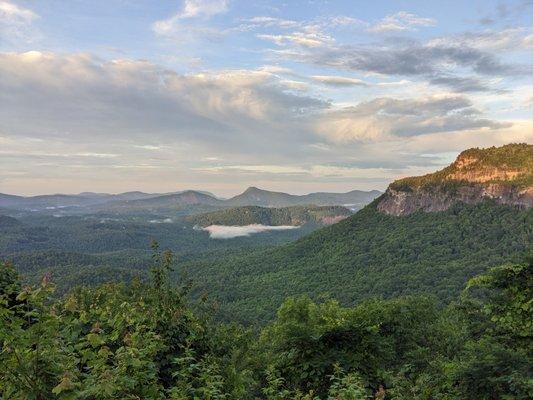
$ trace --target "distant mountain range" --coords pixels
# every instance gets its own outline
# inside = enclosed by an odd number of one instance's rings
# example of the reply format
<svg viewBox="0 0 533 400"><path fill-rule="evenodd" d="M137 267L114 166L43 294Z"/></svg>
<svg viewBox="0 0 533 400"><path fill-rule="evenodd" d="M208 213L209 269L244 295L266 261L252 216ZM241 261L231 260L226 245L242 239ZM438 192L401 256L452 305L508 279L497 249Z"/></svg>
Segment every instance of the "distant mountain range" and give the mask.
<svg viewBox="0 0 533 400"><path fill-rule="evenodd" d="M83 207L112 202L117 201L127 201L145 199L160 196L162 194L152 194L135 191L118 194L84 192L76 195L72 195L58 194L33 196L27 197L3 194L0 194L0 207L6 208L25 209L36 209L40 210L48 208Z"/></svg>
<svg viewBox="0 0 533 400"><path fill-rule="evenodd" d="M321 206L326 205L348 205L360 208L379 196L382 193L376 190L370 191L362 191L356 190L345 193L331 193L319 192L298 196L280 192L276 192L264 190L254 187L249 187L245 192L230 199L225 202L227 205L238 206L252 205L266 207L284 207L298 205L308 205L312 204Z"/></svg>
<svg viewBox="0 0 533 400"><path fill-rule="evenodd" d="M353 210L361 208L382 193L378 191L362 191L356 190L346 193L313 193L301 196L250 187L241 194L226 200L217 197L211 193L203 191L187 191L162 194L155 193L131 192L115 194L85 192L77 195L66 195L62 194L27 197L0 194L0 207L6 209L29 210L41 211L46 210L87 208L88 212L103 211L127 211L173 209L182 207L203 205L204 206L230 207L239 206L285 207L299 205L346 205Z"/></svg>

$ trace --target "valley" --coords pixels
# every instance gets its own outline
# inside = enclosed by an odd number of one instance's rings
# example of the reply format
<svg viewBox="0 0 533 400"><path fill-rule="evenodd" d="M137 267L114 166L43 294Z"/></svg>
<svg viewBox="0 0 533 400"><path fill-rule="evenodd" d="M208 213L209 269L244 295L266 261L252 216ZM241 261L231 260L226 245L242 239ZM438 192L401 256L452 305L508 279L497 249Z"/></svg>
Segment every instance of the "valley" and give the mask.
<svg viewBox="0 0 533 400"><path fill-rule="evenodd" d="M172 382L166 371L179 371L181 382L198 382L197 374L212 376L210 364L222 369L213 378L238 398L269 390L303 400L298 393L336 393L337 387L375 393L409 393L405 385L440 393L485 395L487 390L447 386L467 383L481 353L513 371L513 378L523 386L528 362L518 362L524 351L521 341L528 329L527 316L520 315L526 304L500 293L527 293L531 276L533 221L531 189L533 146L523 144L463 152L451 166L427 176L402 179L390 184L386 192L378 196L378 192L295 196L250 188L234 199L222 200L210 194L190 191L163 195L100 195L58 196L24 199L2 196L4 211L0 217L0 258L8 261L0 269L0 293L4 293L8 316L0 329L1 336L20 349L38 340L78 342L85 353L98 360L118 345L117 353L138 346L134 360L151 360L154 355L140 355L152 346L159 346L155 354L188 355L173 366L159 364L160 380ZM32 324L43 332L37 340L15 313L28 302L39 318ZM500 326L486 317L486 312L497 313L500 306L513 323ZM412 381L401 372L409 364L416 381L429 373L434 383ZM75 390L68 374L52 390ZM93 367L74 369L73 375L92 380ZM487 158L491 163L496 155L507 162L501 169L495 164L487 175ZM78 355L75 349L52 354L51 360ZM200 380L199 389L186 389L186 393L202 393L209 384ZM500 383L497 391L524 393ZM450 364L466 369L459 375L448 370ZM7 353L2 357L10 365L21 365ZM335 202L357 204L358 212ZM360 359L373 360L369 368L362 368ZM274 372L283 386L269 383ZM129 336L132 329L140 342L134 345ZM116 344L112 335L123 338L125 345ZM483 325L482 341L474 331ZM483 379L492 380L494 374L483 372ZM483 296L470 288L483 287ZM299 205L311 199L319 204ZM343 368L360 372L346 375ZM141 387L135 391L151 398ZM391 381L383 380L383 373L393 377ZM133 320L140 322L140 328L131 326ZM189 369L198 360L197 370Z"/></svg>
<svg viewBox="0 0 533 400"><path fill-rule="evenodd" d="M284 299L293 295L308 295L315 299L333 298L348 306L370 298L391 298L413 294L431 294L443 305L456 297L467 280L485 271L492 265L519 261L531 244L533 220L531 209L532 146L524 144L464 152L447 168L429 175L395 181L378 197L379 192L320 193L298 196L252 188L230 199L222 200L207 192L188 191L164 195L135 192L118 195L92 194L44 196L19 199L4 195L2 204L9 211L0 218L0 258L13 261L28 282L37 282L45 273L51 273L61 293L75 285L146 278L151 257L150 242L156 240L162 248L172 250L177 258L174 280L185 274L193 281L192 299L204 294L221 306L217 318L251 324L268 322ZM341 204L347 203L368 206L356 213ZM293 205L314 200L314 205ZM507 160L502 168L497 167L500 159ZM491 179L478 179L482 173Z"/></svg>

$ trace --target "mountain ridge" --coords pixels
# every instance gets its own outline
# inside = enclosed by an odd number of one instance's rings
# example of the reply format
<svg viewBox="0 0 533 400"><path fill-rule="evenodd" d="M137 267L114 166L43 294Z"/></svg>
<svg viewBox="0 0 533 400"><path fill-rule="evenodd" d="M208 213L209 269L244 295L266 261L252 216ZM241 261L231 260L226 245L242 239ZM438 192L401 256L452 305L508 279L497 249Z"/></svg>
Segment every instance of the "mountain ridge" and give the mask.
<svg viewBox="0 0 533 400"><path fill-rule="evenodd" d="M242 193L228 199L222 199L209 192L197 190L190 190L168 193L147 193L136 191L114 194L85 192L75 195L66 195L62 194L31 196L27 197L0 194L0 207L19 209L51 209L73 207L81 208L86 207L98 210L104 210L108 208L122 210L132 207L139 209L144 207L149 208L200 205L227 207L243 206L280 207L303 205L312 205L323 206L348 204L357 209L361 208L382 193L376 190L368 191L353 190L345 193L317 192L304 195L296 195L280 192L266 190L251 186Z"/></svg>
<svg viewBox="0 0 533 400"><path fill-rule="evenodd" d="M391 183L385 193L381 196L377 206L378 210L386 214L399 216L408 215L417 211L433 212L446 210L458 202L470 204L476 204L487 199L491 199L500 204L529 208L533 206L533 145L525 144L509 144L499 147L493 147L485 149L474 148L463 151L452 164L441 170L433 173L421 176L404 178Z"/></svg>

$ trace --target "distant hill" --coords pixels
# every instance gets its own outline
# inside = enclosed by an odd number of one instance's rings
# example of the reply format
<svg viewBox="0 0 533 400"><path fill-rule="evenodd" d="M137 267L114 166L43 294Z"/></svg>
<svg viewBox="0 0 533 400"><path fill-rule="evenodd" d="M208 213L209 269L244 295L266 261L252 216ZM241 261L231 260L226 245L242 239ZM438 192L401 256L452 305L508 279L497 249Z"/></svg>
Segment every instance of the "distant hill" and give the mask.
<svg viewBox="0 0 533 400"><path fill-rule="evenodd" d="M119 194L115 195L111 194L85 192L77 195L70 195L60 194L32 196L26 197L0 194L0 207L23 210L26 209L40 210L47 209L58 209L70 207L84 207L119 200L132 200L148 198L158 196L158 194L150 194L139 192L132 192Z"/></svg>
<svg viewBox="0 0 533 400"><path fill-rule="evenodd" d="M222 208L253 205L267 207L285 207L299 205L345 205L352 210L360 209L378 196L381 192L375 191L364 192L356 190L346 193L316 193L300 196L279 192L274 192L251 187L241 194L229 199L221 199L209 192L192 190L162 194L158 193L146 193L137 191L118 194L113 194L86 192L75 195L66 195L62 194L33 196L28 197L0 194L0 208L24 211L46 211L55 212L59 210L63 213L130 212L169 210L198 206L208 206L213 208Z"/></svg>
<svg viewBox="0 0 533 400"><path fill-rule="evenodd" d="M109 203L102 205L101 209L108 211L135 210L173 209L187 206L204 205L209 205L213 206L218 205L222 205L223 201L218 199L211 195L196 191L186 191L184 192L157 196L146 199L142 199L119 201Z"/></svg>
<svg viewBox="0 0 533 400"><path fill-rule="evenodd" d="M298 196L292 195L286 193L263 190L255 187L249 187L242 193L234 197L227 200L226 204L233 206L242 206L251 205L269 207L280 207L294 205L298 203Z"/></svg>
<svg viewBox="0 0 533 400"><path fill-rule="evenodd" d="M459 155L454 163L440 171L427 175L402 179L391 184L377 206L379 211L393 215L406 215L420 210L427 211L443 211L458 203L475 204L487 199L492 199L499 204L517 205L528 208L533 205L533 145L523 144L511 144L500 147L493 147L486 149L470 149L463 152Z"/></svg>
<svg viewBox="0 0 533 400"><path fill-rule="evenodd" d="M186 220L199 226L205 227L211 225L223 225L240 226L253 224L274 225L301 225L312 222L322 225L329 225L333 223L338 222L352 214L347 208L340 206L296 206L280 208L270 208L255 206L244 206L207 213L190 216Z"/></svg>
<svg viewBox="0 0 533 400"><path fill-rule="evenodd" d="M138 191L134 191L116 194L85 192L79 194L71 195L60 194L32 196L28 197L0 194L0 206L7 209L39 211L72 208L81 208L101 206L120 204L120 202L129 202L145 200L161 197L161 203L165 203L172 196L177 196L189 193L193 191L168 193L164 194L160 193L146 193ZM199 191L193 193L198 193L210 197L216 197L208 192ZM89 208L88 212L93 211Z"/></svg>
<svg viewBox="0 0 533 400"><path fill-rule="evenodd" d="M18 196L5 194L0 193L0 207L7 208L9 208L15 206L15 205L20 203L24 199L22 196Z"/></svg>
<svg viewBox="0 0 533 400"><path fill-rule="evenodd" d="M315 298L333 297L345 304L353 304L370 297L391 297L419 293L430 294L445 303L457 296L467 280L493 266L516 261L531 247L531 227L533 223L533 212L519 195L514 202L505 202L500 198L482 194L474 201L463 201L461 188L470 184L463 179L451 182L438 173L421 178L410 178L391 184L387 192L356 214L334 225L318 230L295 242L276 248L219 260L215 263L193 263L185 268L199 281L197 292L208 291L221 306L222 315L238 317L244 322L270 319L283 299L291 295L307 294ZM532 187L523 183L516 185L514 180L529 174L529 157L520 156L521 162L511 162L502 154L510 150L515 155L517 144L498 151L490 149L489 153L500 153L500 162L489 156L492 172L518 168L521 173L508 176L501 174L497 176L498 184L519 190L512 193L528 193ZM407 212L401 206L393 208L406 197L416 205L426 205L426 198L440 206L414 207ZM461 166L464 154L446 171L465 171ZM518 144L519 154L531 148ZM483 150L476 149L465 154L483 154ZM476 188L479 182L471 182ZM423 187L422 192L415 187Z"/></svg>
<svg viewBox="0 0 533 400"><path fill-rule="evenodd" d="M368 191L368 192L356 190L346 193L331 193L321 192L298 196L280 192L276 192L264 190L254 187L250 187L241 194L227 200L225 204L236 206L253 205L267 207L285 207L293 205L351 205L360 208L368 203L381 194L379 191Z"/></svg>

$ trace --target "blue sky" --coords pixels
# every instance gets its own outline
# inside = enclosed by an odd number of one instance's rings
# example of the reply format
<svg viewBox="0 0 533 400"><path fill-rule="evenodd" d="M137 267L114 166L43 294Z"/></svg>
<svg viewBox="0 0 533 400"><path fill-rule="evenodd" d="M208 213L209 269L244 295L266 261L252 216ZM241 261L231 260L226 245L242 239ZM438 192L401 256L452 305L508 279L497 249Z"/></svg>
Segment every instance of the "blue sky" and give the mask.
<svg viewBox="0 0 533 400"><path fill-rule="evenodd" d="M298 193L322 190L383 189L394 178L433 171L449 162L465 147L500 145L511 141L532 142L533 2L527 0L507 1L274 1L206 0L160 1L32 1L0 0L0 192L27 194L58 192L205 189L223 195L235 194L250 185Z"/></svg>

